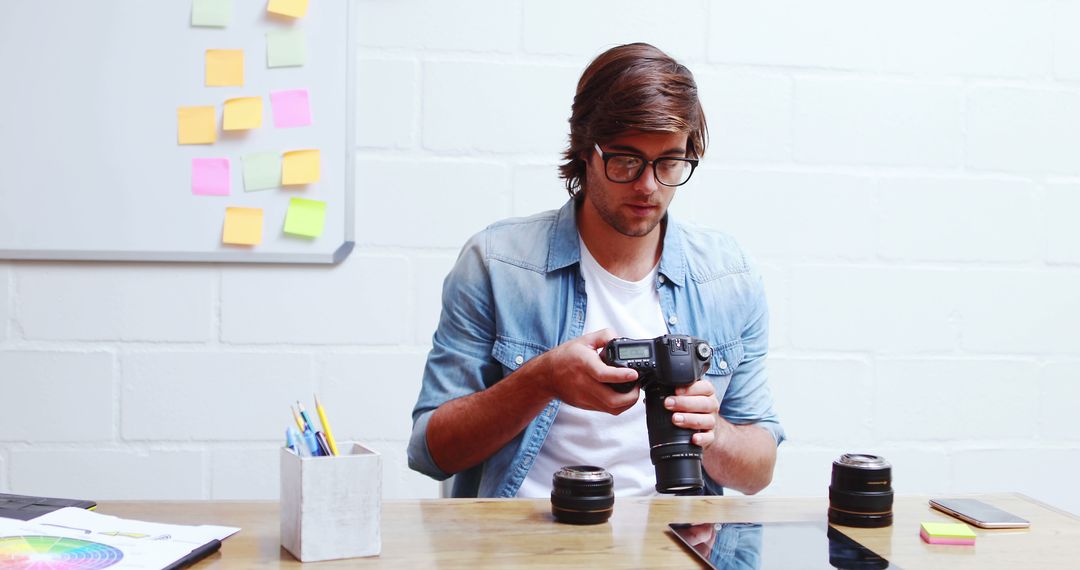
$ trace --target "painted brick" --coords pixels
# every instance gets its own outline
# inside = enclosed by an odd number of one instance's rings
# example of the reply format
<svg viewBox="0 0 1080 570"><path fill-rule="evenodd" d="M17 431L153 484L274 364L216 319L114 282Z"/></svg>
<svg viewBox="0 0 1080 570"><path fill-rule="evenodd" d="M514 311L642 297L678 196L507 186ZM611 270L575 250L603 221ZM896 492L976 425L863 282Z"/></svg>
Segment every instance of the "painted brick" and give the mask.
<svg viewBox="0 0 1080 570"><path fill-rule="evenodd" d="M705 68L694 74L699 87L699 96L708 121L710 136L709 145L706 151L707 164L716 161L786 161L790 159L792 150L793 81L789 78L740 72L717 71Z"/></svg>
<svg viewBox="0 0 1080 570"><path fill-rule="evenodd" d="M881 255L889 259L923 261L1031 261L1041 257L1040 224L1036 218L1036 185L1030 182L1020 181L897 178L879 181L880 201L879 242Z"/></svg>
<svg viewBox="0 0 1080 570"><path fill-rule="evenodd" d="M1075 514L1080 514L1080 496L1075 491L1075 474L1080 468L1080 448L1062 449L1004 448L966 451L954 453L952 478L955 492L971 493L992 492L1019 492Z"/></svg>
<svg viewBox="0 0 1080 570"><path fill-rule="evenodd" d="M1070 440L1080 440L1080 424L1076 420L1076 403L1080 401L1080 362L1059 362L1048 364L1043 371L1039 390L1041 405L1039 412L1039 431L1042 439L1051 441Z"/></svg>
<svg viewBox="0 0 1080 570"><path fill-rule="evenodd" d="M104 441L111 440L113 436L114 391L113 386L113 355L104 352L78 353L51 351L29 352L0 352L0 390L4 401L25 404L5 405L0 417L0 441L52 442L63 441L75 442Z"/></svg>
<svg viewBox="0 0 1080 570"><path fill-rule="evenodd" d="M827 497L831 473L831 463L844 452L841 448L829 449L807 448L796 445L790 442L785 442L777 449L777 462L772 483L759 494L766 496L787 497L801 496L806 497Z"/></svg>
<svg viewBox="0 0 1080 570"><path fill-rule="evenodd" d="M11 327L11 308L14 302L14 299L11 294L12 289L11 285L12 273L6 264L0 264L0 343L8 338L10 334L9 330Z"/></svg>
<svg viewBox="0 0 1080 570"><path fill-rule="evenodd" d="M956 322L957 298L967 292L957 288L957 277L950 271L892 268L865 268L830 266L805 266L795 265L791 274L791 325L792 345L799 348L894 353L933 351L950 351L956 348L960 327Z"/></svg>
<svg viewBox="0 0 1080 570"><path fill-rule="evenodd" d="M451 152L484 151L503 153L547 152L553 158L564 149L568 135L567 120L580 71L578 67L548 65L447 62L429 62L424 67L423 90L423 145L426 149Z"/></svg>
<svg viewBox="0 0 1080 570"><path fill-rule="evenodd" d="M969 97L967 116L966 156L968 165L979 169L1040 174L1053 173L1080 174L1080 162L1076 161L1074 150L1080 146L1080 93L1038 90L1005 87L972 88Z"/></svg>
<svg viewBox="0 0 1080 570"><path fill-rule="evenodd" d="M1080 354L1080 338L1076 334L1076 324L1080 319L1080 270L1004 270L972 273L959 289L964 294L956 296L962 327L961 347L967 350L984 353Z"/></svg>
<svg viewBox="0 0 1080 570"><path fill-rule="evenodd" d="M204 453L200 451L175 450L171 451L155 450L147 452L92 449L31 449L11 452L11 489L13 493L68 497L91 498L96 501L129 499L134 500L185 500L204 499Z"/></svg>
<svg viewBox="0 0 1080 570"><path fill-rule="evenodd" d="M287 407L298 399L306 401L314 390L312 361L308 355L273 353L209 353L203 352L171 353L127 353L121 356L122 378L122 400L121 427L124 440L211 440L215 441L280 440L291 418Z"/></svg>
<svg viewBox="0 0 1080 570"><path fill-rule="evenodd" d="M1053 59L1055 75L1059 78L1073 80L1080 79L1080 36L1076 35L1075 22L1080 21L1080 4L1073 2L1056 2L1052 4L1053 18Z"/></svg>
<svg viewBox="0 0 1080 570"><path fill-rule="evenodd" d="M280 496L280 446L257 448L250 447L226 449L216 449L210 452L211 463L210 500L278 500ZM281 427L282 445L285 427Z"/></svg>
<svg viewBox="0 0 1080 570"><path fill-rule="evenodd" d="M442 288L444 280L455 262L456 257L452 256L444 257L419 257L412 260L413 270L413 291L412 295L414 315L414 343L426 349L431 347L432 337L437 327L440 317L442 308Z"/></svg>
<svg viewBox="0 0 1080 570"><path fill-rule="evenodd" d="M754 2L743 2L736 0L724 0L711 2L708 53L712 62L852 69L877 69L880 64L880 44L881 28L886 24L876 10L878 4L856 0L824 0L812 3L795 0L769 0Z"/></svg>
<svg viewBox="0 0 1080 570"><path fill-rule="evenodd" d="M438 482L409 468L406 455L407 441L374 441L369 443L368 447L380 453L383 467L382 482L383 500L440 498L440 486Z"/></svg>
<svg viewBox="0 0 1080 570"><path fill-rule="evenodd" d="M892 488L897 495L910 494L940 495L950 491L950 483L948 474L952 464L947 446L929 444L925 442L909 443L875 442L871 452L885 458L892 466Z"/></svg>
<svg viewBox="0 0 1080 570"><path fill-rule="evenodd" d="M407 318L409 301L408 262L401 257L370 257L354 254L338 265L314 267L284 266L262 267L228 267L223 269L222 304L222 340L231 343L347 344L396 344L410 339L411 324Z"/></svg>
<svg viewBox="0 0 1080 570"><path fill-rule="evenodd" d="M1042 220L1046 235L1046 257L1050 262L1080 264L1080 226L1076 222L1075 212L1080 211L1080 185L1072 184L1055 184L1048 186Z"/></svg>
<svg viewBox="0 0 1080 570"><path fill-rule="evenodd" d="M521 217L562 207L569 198L564 182L559 176L557 163L546 165L527 165L515 167L513 172L512 215Z"/></svg>
<svg viewBox="0 0 1080 570"><path fill-rule="evenodd" d="M616 5L602 2L580 2L573 0L523 0L522 39L525 52L544 54L571 54L593 57L609 47L634 42L644 42L653 44L680 61L685 59L698 60L705 58L707 36L706 2L702 0L677 0L666 3L661 10L650 0L627 0ZM679 34L672 34L669 30L679 30Z"/></svg>
<svg viewBox="0 0 1080 570"><path fill-rule="evenodd" d="M376 353L325 355L321 357L320 394L337 438L362 442L377 440L407 441L411 433L411 413L419 393L426 356L425 352L398 354L382 354Z"/></svg>
<svg viewBox="0 0 1080 570"><path fill-rule="evenodd" d="M870 178L828 174L726 171L701 168L678 199L672 202L672 211L688 220L729 233L757 258L766 260L782 257L807 257L837 259L867 259L874 254L875 216L876 209L873 182Z"/></svg>
<svg viewBox="0 0 1080 570"><path fill-rule="evenodd" d="M880 359L877 363L875 403L875 432L880 439L891 441L932 441L1030 439L1036 435L1038 412L1038 365L1023 361L976 359L924 359L918 360Z"/></svg>
<svg viewBox="0 0 1080 570"><path fill-rule="evenodd" d="M462 2L446 2L438 0L366 0L355 3L355 37L360 45L381 48L414 48L438 51L444 50L513 52L519 44L520 8L518 3L498 0L469 0Z"/></svg>
<svg viewBox="0 0 1080 570"><path fill-rule="evenodd" d="M883 3L881 16L889 24L881 27L883 48L883 70L916 74L1000 76L1005 77L1043 76L1049 71L1052 58L1052 42L1047 30L1051 28L1049 3L1008 0L966 0L947 2L918 0L901 4Z"/></svg>
<svg viewBox="0 0 1080 570"><path fill-rule="evenodd" d="M794 154L798 161L872 165L954 167L962 163L964 102L960 86L876 80L840 78L801 78L796 81L794 129Z"/></svg>
<svg viewBox="0 0 1080 570"><path fill-rule="evenodd" d="M771 357L769 361L769 381L775 401L775 407L791 443L827 445L842 440L847 445L864 447L871 443L872 405L872 368L867 362L852 360L837 360Z"/></svg>
<svg viewBox="0 0 1080 570"><path fill-rule="evenodd" d="M358 62L357 119L357 144L362 147L410 148L415 145L416 115L419 67L415 61L399 59L389 60L363 59Z"/></svg>
<svg viewBox="0 0 1080 570"><path fill-rule="evenodd" d="M767 302L769 313L769 349L774 351L778 349L784 349L790 345L790 313L787 270L784 266L767 263L758 263L758 267L762 274L765 285Z"/></svg>
<svg viewBox="0 0 1080 570"><path fill-rule="evenodd" d="M49 340L104 340L197 342L212 338L212 323L217 272L216 268L145 264L132 265L100 264L61 265L49 263L20 266L16 272L16 321L25 338Z"/></svg>
<svg viewBox="0 0 1080 570"><path fill-rule="evenodd" d="M363 181L359 190L357 216L359 241L366 244L459 249L469 237L495 221L510 216L511 174L509 168L499 163L435 159L361 159L357 165Z"/></svg>

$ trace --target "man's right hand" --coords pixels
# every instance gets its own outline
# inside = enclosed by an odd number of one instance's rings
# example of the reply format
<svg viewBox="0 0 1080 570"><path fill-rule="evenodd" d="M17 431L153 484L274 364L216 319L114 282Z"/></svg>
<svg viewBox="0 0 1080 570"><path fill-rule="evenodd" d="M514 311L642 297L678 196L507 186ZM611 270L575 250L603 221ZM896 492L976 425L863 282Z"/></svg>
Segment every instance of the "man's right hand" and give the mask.
<svg viewBox="0 0 1080 570"><path fill-rule="evenodd" d="M639 400L639 389L636 384L628 393L619 393L610 385L636 381L639 375L635 370L610 366L604 363L598 352L615 336L610 329L600 329L564 343L538 357L536 364L542 366L542 373L554 397L575 407L618 415L633 406Z"/></svg>

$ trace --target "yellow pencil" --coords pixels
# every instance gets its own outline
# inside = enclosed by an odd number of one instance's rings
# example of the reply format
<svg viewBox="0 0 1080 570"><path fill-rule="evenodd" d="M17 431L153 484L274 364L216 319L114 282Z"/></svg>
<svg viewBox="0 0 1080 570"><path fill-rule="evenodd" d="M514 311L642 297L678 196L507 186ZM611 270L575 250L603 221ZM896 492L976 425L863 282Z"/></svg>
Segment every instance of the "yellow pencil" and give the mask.
<svg viewBox="0 0 1080 570"><path fill-rule="evenodd" d="M325 413L324 409L318 399L317 395L314 396L317 411L323 430L325 436L331 452L335 456L339 455L338 449Z"/></svg>
<svg viewBox="0 0 1080 570"><path fill-rule="evenodd" d="M305 426L301 418L294 407L290 405L290 410L291 410L298 427L301 433L305 430Z"/></svg>

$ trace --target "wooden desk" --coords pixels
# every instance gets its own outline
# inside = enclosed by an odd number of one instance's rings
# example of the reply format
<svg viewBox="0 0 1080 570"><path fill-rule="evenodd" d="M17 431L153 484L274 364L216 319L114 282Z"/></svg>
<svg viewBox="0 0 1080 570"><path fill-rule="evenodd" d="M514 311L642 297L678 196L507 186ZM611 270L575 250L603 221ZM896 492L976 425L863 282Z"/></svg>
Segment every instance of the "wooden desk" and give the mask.
<svg viewBox="0 0 1080 570"><path fill-rule="evenodd" d="M573 526L554 523L548 500L425 500L385 502L382 514L382 556L317 563L319 568L465 568L556 567L565 569L588 568L697 568L696 560L666 531L668 522L748 522L825 520L827 504L826 498L793 499L741 497L618 499L610 523L592 526ZM920 522L954 520L929 508L926 497L897 497L894 507L895 525L880 529L841 528L844 532L906 570L921 568L1070 568L1080 567L1080 519L1016 493L975 496L1033 522L1028 531L991 531L978 529L975 547L927 545L918 536ZM97 512L131 518L182 524L216 524L242 527L243 531L224 542L223 549L196 568L282 568L300 566L279 544L278 506L272 502L103 502Z"/></svg>

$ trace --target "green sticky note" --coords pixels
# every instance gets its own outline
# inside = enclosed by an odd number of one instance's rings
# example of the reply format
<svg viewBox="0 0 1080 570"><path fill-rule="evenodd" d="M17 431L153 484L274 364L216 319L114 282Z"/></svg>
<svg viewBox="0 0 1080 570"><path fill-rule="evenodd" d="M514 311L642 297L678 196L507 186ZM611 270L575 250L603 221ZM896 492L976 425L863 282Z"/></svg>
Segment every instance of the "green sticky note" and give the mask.
<svg viewBox="0 0 1080 570"><path fill-rule="evenodd" d="M932 537L949 538L965 538L976 539L976 534L966 524L960 523L945 523L923 522L921 525L922 530Z"/></svg>
<svg viewBox="0 0 1080 570"><path fill-rule="evenodd" d="M243 156L243 173L244 187L247 192L277 188L280 184L282 169L281 155L276 152L263 152Z"/></svg>
<svg viewBox="0 0 1080 570"><path fill-rule="evenodd" d="M305 30L301 28L287 30L267 32L267 65L271 68L278 67L303 66L307 59L307 46Z"/></svg>
<svg viewBox="0 0 1080 570"><path fill-rule="evenodd" d="M291 198L285 221L284 232L288 234L314 238L322 234L324 228L326 203L323 201L300 198Z"/></svg>
<svg viewBox="0 0 1080 570"><path fill-rule="evenodd" d="M192 0L191 26L226 27L231 19L232 9L232 0Z"/></svg>

